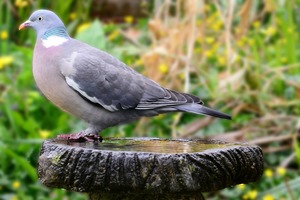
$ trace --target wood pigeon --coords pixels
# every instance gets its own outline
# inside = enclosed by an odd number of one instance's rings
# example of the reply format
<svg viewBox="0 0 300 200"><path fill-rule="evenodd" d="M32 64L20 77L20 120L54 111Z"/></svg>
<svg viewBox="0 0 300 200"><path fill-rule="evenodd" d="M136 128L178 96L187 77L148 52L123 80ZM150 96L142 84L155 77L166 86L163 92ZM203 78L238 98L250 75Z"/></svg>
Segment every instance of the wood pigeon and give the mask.
<svg viewBox="0 0 300 200"><path fill-rule="evenodd" d="M33 57L33 66L32 68L35 81L40 90L46 97L50 101L62 110L83 120L89 124L88 128L78 133L61 135L57 137L78 141L94 141L99 139L98 133L102 130L119 124L128 123L143 116L154 116L162 113L173 112L186 112L212 116L231 120L231 116L204 106L202 101L198 97L188 94L178 92L161 87L160 85L135 71L119 60L111 55L70 37L67 32L64 24L54 12L47 10L38 10L33 12L27 21L20 25L19 30L29 27L36 31L37 37Z"/></svg>

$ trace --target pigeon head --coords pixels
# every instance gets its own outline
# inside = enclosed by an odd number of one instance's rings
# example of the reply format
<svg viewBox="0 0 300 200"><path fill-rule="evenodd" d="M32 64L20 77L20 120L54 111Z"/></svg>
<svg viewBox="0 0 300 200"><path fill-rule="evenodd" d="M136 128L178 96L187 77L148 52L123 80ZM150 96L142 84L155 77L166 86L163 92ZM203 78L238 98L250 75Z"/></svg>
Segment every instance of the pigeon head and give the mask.
<svg viewBox="0 0 300 200"><path fill-rule="evenodd" d="M66 29L63 23L60 19L54 12L47 10L38 10L34 12L33 12L27 21L26 21L19 26L19 30L29 27L34 29L36 31L38 39L39 38L44 37L47 32L49 32L51 30L61 29L66 30ZM50 32L53 33L53 31ZM55 35L55 30L54 33Z"/></svg>

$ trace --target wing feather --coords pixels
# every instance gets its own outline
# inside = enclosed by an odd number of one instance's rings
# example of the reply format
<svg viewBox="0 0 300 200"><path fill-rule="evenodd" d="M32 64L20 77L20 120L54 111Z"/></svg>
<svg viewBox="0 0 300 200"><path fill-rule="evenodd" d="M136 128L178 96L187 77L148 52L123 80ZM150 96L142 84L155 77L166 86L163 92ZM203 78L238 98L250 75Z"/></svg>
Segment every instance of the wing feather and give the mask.
<svg viewBox="0 0 300 200"><path fill-rule="evenodd" d="M197 97L191 95L170 90L163 88L155 82L143 76L112 56L104 52L79 42L80 41L73 41L81 44L73 44L76 46L80 45L82 48L73 52L61 68L62 73L65 77L67 84L87 100L100 105L104 108L112 112L128 109L146 110L159 109L168 110L168 107L173 107L189 103L193 103L202 104L202 101Z"/></svg>

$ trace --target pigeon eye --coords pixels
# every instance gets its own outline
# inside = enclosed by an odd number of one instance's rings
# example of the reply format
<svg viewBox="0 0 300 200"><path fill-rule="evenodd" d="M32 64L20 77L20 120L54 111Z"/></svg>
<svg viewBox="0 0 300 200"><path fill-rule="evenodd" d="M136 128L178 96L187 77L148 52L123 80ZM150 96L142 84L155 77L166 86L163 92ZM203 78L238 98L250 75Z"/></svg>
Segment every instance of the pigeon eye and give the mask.
<svg viewBox="0 0 300 200"><path fill-rule="evenodd" d="M41 21L43 20L43 17L40 16L39 18L38 16L38 20Z"/></svg>

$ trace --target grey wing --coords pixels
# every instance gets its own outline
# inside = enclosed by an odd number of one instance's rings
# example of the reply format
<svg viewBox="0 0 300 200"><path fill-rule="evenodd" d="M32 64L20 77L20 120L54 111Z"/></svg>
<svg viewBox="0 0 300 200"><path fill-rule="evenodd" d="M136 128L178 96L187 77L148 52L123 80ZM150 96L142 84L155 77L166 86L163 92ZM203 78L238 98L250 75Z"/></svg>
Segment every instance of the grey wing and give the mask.
<svg viewBox="0 0 300 200"><path fill-rule="evenodd" d="M166 107L170 107L187 103L198 103L202 104L201 100L197 97L187 94L180 93L163 88L153 81L143 76L127 66L119 60L104 52L98 50L94 52L89 50L90 53L78 52L73 52L71 65L69 70L65 69L62 70L68 84L71 87L88 100L94 103L97 103L106 109L113 112L121 110L130 109L146 110L153 109L160 109Z"/></svg>

